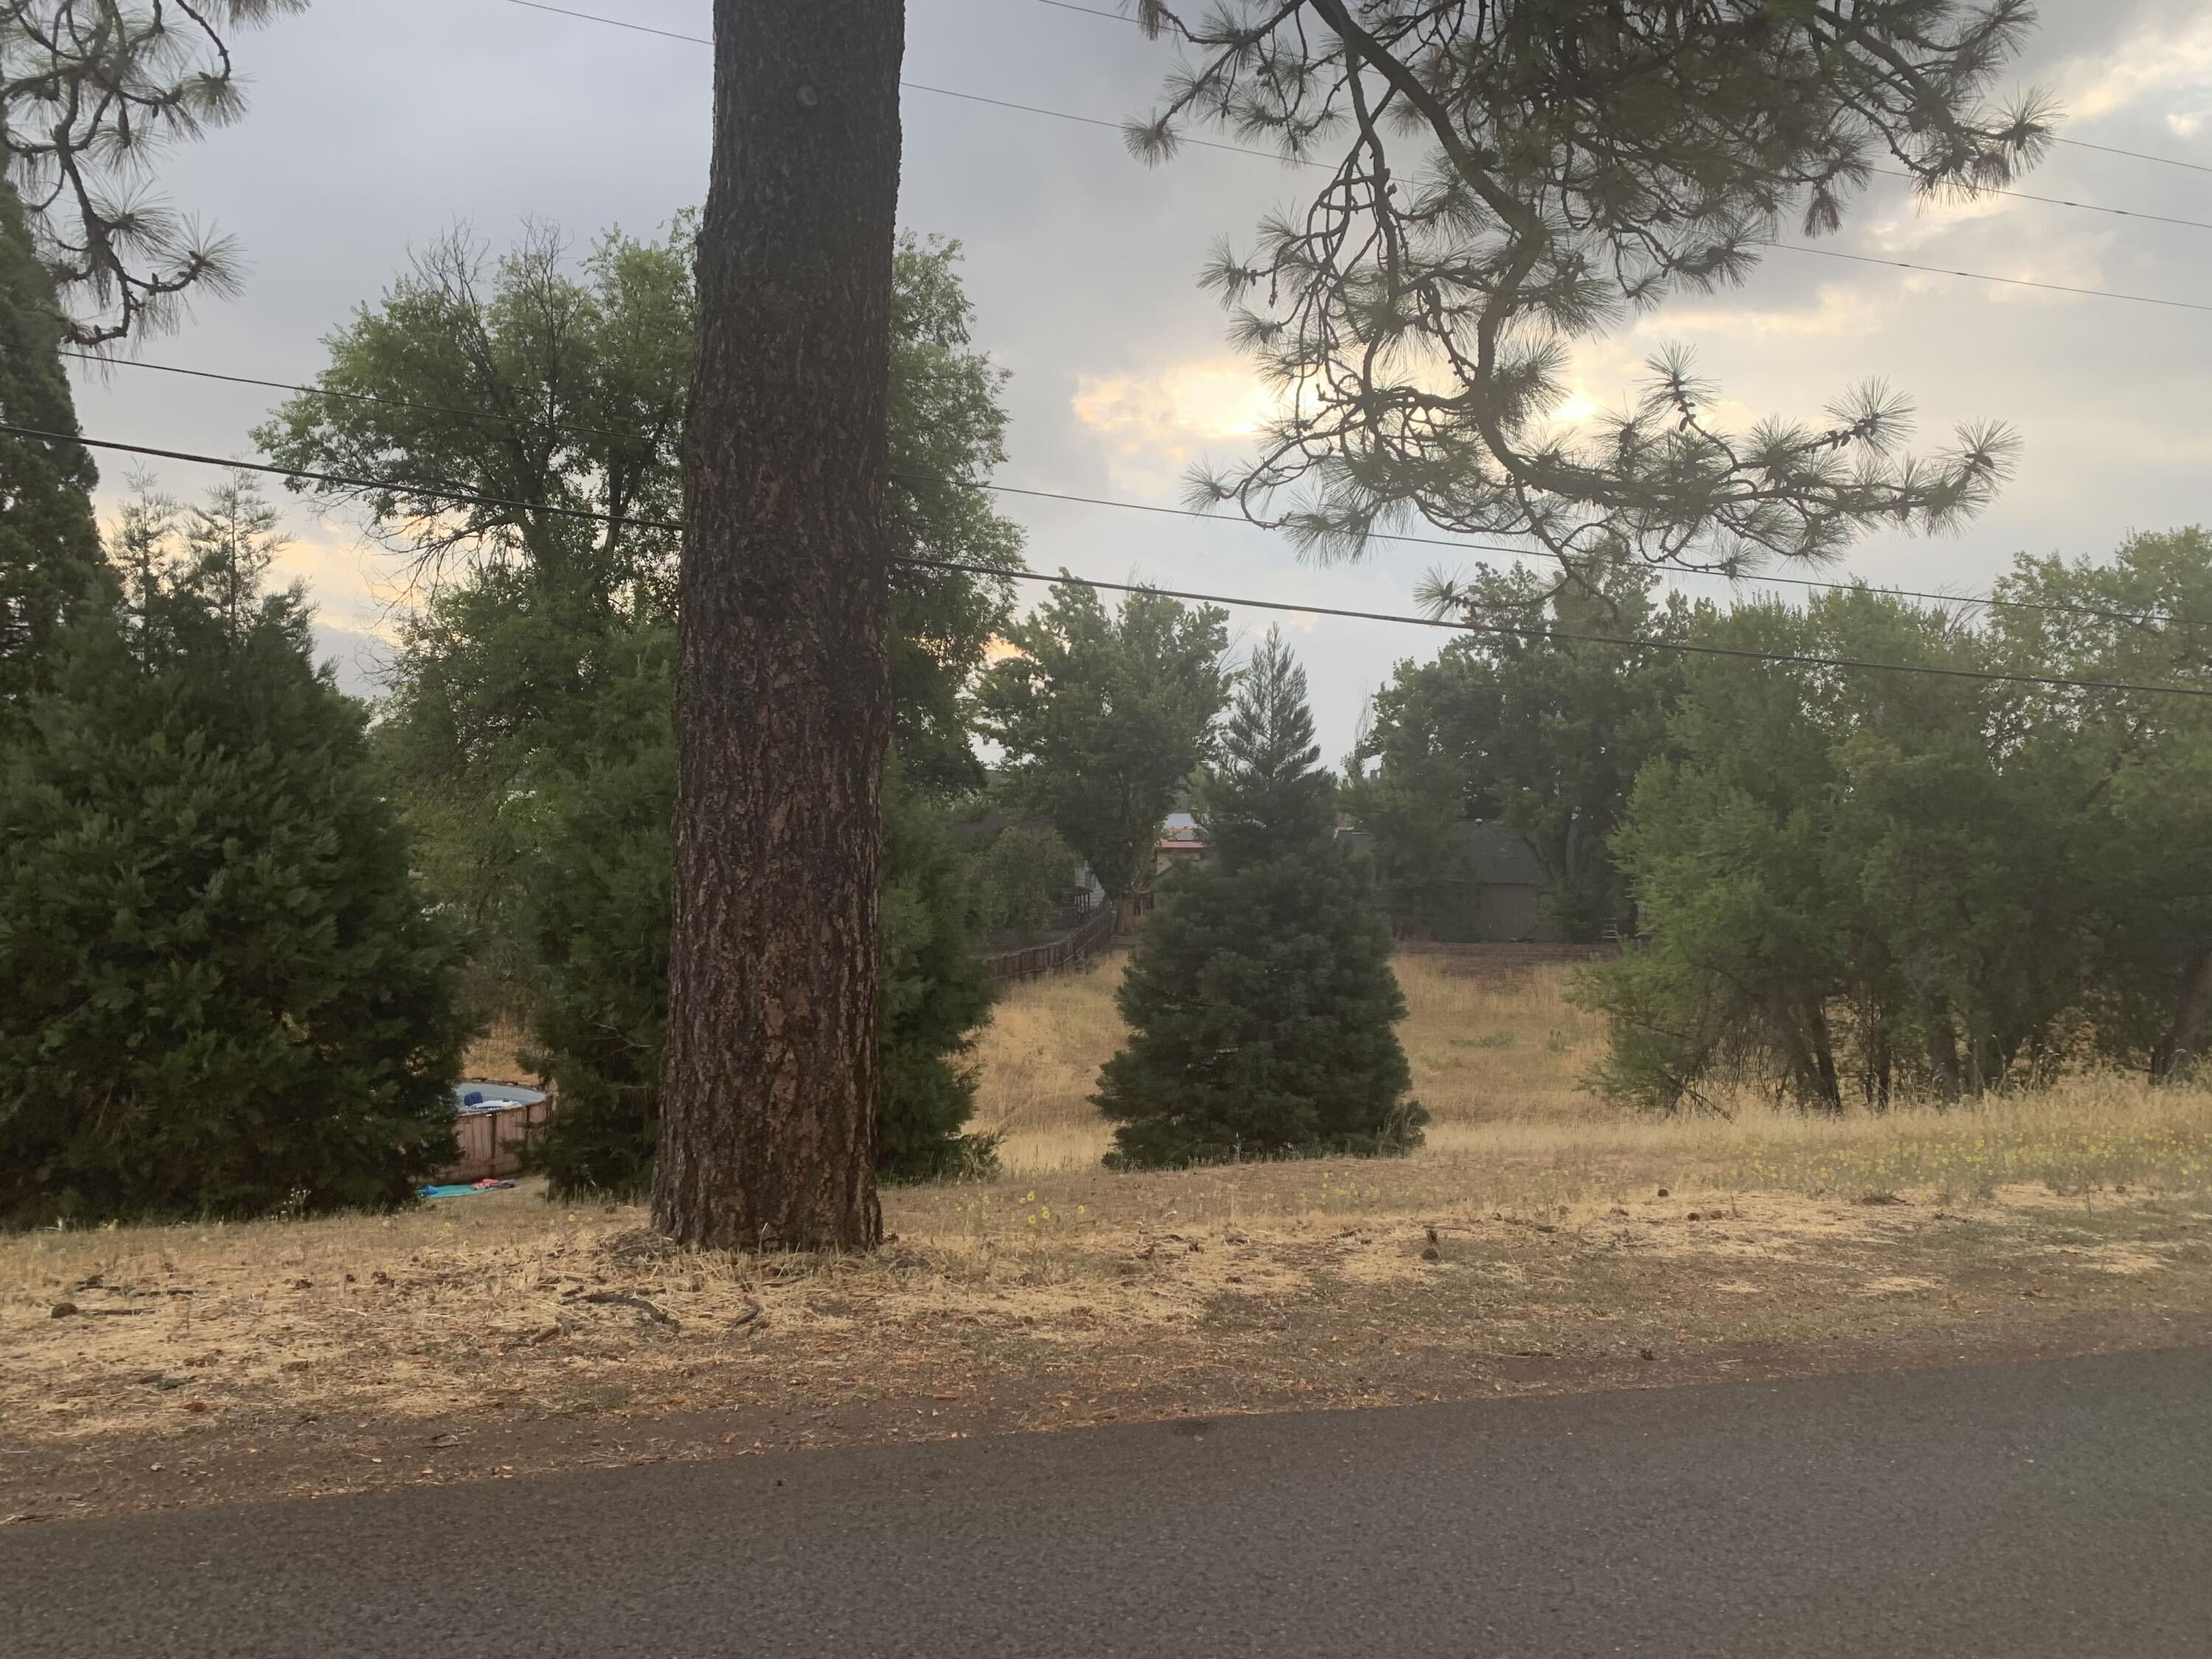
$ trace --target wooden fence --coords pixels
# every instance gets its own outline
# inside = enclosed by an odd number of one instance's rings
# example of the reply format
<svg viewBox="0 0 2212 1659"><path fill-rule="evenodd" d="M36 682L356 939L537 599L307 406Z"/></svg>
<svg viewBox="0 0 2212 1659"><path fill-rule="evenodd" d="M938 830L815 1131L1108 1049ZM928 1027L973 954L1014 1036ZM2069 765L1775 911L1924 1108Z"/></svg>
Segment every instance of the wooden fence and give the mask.
<svg viewBox="0 0 2212 1659"><path fill-rule="evenodd" d="M458 1114L455 1124L460 1154L458 1161L439 1174L441 1182L460 1183L520 1174L530 1141L551 1115L555 1103L549 1099L525 1103L501 1104L490 1109Z"/></svg>
<svg viewBox="0 0 2212 1659"><path fill-rule="evenodd" d="M983 960L988 976L995 981L1010 981L1034 977L1085 962L1113 942L1115 930L1115 911L1111 904L1103 905L1074 931L1061 938L1038 945L985 957Z"/></svg>

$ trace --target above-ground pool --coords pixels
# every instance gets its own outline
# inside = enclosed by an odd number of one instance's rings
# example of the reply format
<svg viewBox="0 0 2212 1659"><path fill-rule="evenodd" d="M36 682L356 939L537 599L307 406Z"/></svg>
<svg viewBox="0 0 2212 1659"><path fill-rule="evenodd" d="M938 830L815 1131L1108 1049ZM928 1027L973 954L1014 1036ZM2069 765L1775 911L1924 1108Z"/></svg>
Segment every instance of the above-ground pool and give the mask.
<svg viewBox="0 0 2212 1659"><path fill-rule="evenodd" d="M496 1111L506 1108L535 1106L544 1103L549 1097L543 1091L517 1085L486 1082L464 1081L454 1085L457 1111L464 1115Z"/></svg>
<svg viewBox="0 0 2212 1659"><path fill-rule="evenodd" d="M524 1169L529 1141L550 1116L554 1106L544 1091L514 1085L467 1079L455 1085L454 1098L460 1158L439 1176L441 1183L464 1182L519 1174Z"/></svg>

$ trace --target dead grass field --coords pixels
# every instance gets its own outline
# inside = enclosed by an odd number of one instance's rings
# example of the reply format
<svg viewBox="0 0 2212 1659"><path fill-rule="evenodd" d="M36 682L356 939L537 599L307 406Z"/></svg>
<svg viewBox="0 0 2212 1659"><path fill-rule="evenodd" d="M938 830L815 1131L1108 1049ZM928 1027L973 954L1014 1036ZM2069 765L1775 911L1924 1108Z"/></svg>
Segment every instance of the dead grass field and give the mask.
<svg viewBox="0 0 2212 1659"><path fill-rule="evenodd" d="M1433 1150L1451 1150L1502 1124L1565 1126L1614 1120L1619 1110L1579 1091L1576 1081L1602 1050L1603 1023L1564 1000L1570 968L1548 964L1516 972L1467 972L1448 957L1401 955L1395 963L1410 1011L1400 1033L1413 1071L1415 1095L1432 1115L1427 1140ZM1001 1162L1015 1175L1063 1170L1097 1164L1111 1138L1089 1103L1100 1066L1121 1043L1123 1026L1111 999L1126 957L1116 952L1085 970L1017 984L1000 1004L977 1045L981 1073L977 1127L1002 1133Z"/></svg>
<svg viewBox="0 0 2212 1659"><path fill-rule="evenodd" d="M1455 977L1431 958L1404 963L1418 1092L1437 1118L1426 1149L1401 1161L1281 1163L1138 1176L1107 1174L1084 1095L1115 1038L1109 967L1018 988L982 1046L984 1124L1006 1133L1001 1178L887 1194L888 1247L871 1260L702 1258L659 1248L635 1209L550 1206L531 1189L442 1202L398 1216L40 1234L0 1238L0 1517L62 1515L630 1461L1164 1417L1778 1375L2212 1338L2212 1095L2106 1078L1970 1109L1813 1119L1747 1106L1733 1120L1626 1118L1571 1086L1598 1033L1559 1000L1561 969L1507 979Z"/></svg>

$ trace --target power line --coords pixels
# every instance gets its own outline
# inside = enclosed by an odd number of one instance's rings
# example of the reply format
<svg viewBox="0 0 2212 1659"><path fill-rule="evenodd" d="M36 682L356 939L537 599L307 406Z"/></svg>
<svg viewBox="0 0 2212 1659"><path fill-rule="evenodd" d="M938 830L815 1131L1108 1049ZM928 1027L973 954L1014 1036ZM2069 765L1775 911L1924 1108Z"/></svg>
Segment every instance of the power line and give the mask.
<svg viewBox="0 0 2212 1659"><path fill-rule="evenodd" d="M2143 222L2211 230L2212 222L2149 213L1991 186L1976 186L1972 196L1995 195L2081 210L2093 211ZM1917 180L1916 174L1887 168L1870 169L1879 175L1911 182Z"/></svg>
<svg viewBox="0 0 2212 1659"><path fill-rule="evenodd" d="M904 89L1109 130L1118 134L1124 130L1122 123L903 80L897 83ZM543 0L507 0L508 3L567 17L672 40L712 46L712 38L694 35L546 3ZM1205 139L1184 138L1177 142L1198 147L1259 157L1280 163L1289 161L1279 153ZM1319 163L1296 161L1294 165L1316 166Z"/></svg>
<svg viewBox="0 0 2212 1659"><path fill-rule="evenodd" d="M1459 620L1170 589L1150 584L1128 583L894 555L891 563L1002 580L1069 583L1102 592L1154 593L1182 601L1566 643L1578 643L1844 670L1890 672L2057 689L2212 698L2212 688L2160 685L1767 652L1688 641L1641 640L1485 621ZM243 462L216 456L52 432L0 421L0 434L252 472L482 505L541 512L574 519L682 532L677 521L627 518L589 509L526 502L460 489L420 486L264 463Z"/></svg>
<svg viewBox="0 0 2212 1659"><path fill-rule="evenodd" d="M2200 312L2212 312L2212 305L2080 287L1911 264L1907 262L1774 240L1761 246L1796 252L1869 264L1890 266L1930 274L1941 274L1989 283Z"/></svg>
<svg viewBox="0 0 2212 1659"><path fill-rule="evenodd" d="M2083 141L2056 137L2053 143L2195 171L2212 173L2212 166L2170 157L2097 144Z"/></svg>
<svg viewBox="0 0 2212 1659"><path fill-rule="evenodd" d="M131 359L108 358L77 350L62 354L109 368L132 368L306 394L349 399L387 407L508 422L521 419L486 411L398 398L333 391L301 383L290 383ZM2025 610L2139 623L2185 620L2161 611L2132 611L2059 603L2007 599L1984 594L1958 594L1885 586L1875 590L1895 597L1994 608ZM1243 519L1230 519L1200 510L988 482L944 480L954 486L998 494L1246 526L1265 532L1279 528ZM1372 531L1367 539L1443 549L1460 553L1494 553L1536 559L1547 556L1540 550ZM1790 586L1812 590L1847 592L1869 585L1757 573L1737 578L1724 572L1679 569L1670 574ZM639 434L579 423L574 429L629 441ZM946 374L917 378L957 379ZM908 483L919 481L895 474Z"/></svg>
<svg viewBox="0 0 2212 1659"><path fill-rule="evenodd" d="M113 357L64 348L58 354L106 368L142 368L186 377L289 392L307 396L521 426L538 426L550 423L547 416L534 415L507 415L490 410L427 403L421 401L153 362L142 359ZM915 380L955 380L967 378L965 371L898 371L895 377ZM641 434L574 422L569 429L627 441L637 441ZM987 371L997 366L979 362Z"/></svg>
<svg viewBox="0 0 2212 1659"><path fill-rule="evenodd" d="M1932 267L1776 241L1760 245L1865 264L1885 264L2007 285L2028 287L2075 295L2194 311L2212 312L2212 304L2204 304ZM903 81L899 85L913 90L1121 132L1122 123ZM711 46L710 40L545 3L544 0L507 0L507 3L567 17ZM1277 153L1202 139L1181 137L1177 143L1261 157L1281 162L1292 160ZM1324 168L1326 164L1297 160L1292 165ZM1062 9L1091 11L1090 8L1066 5ZM1061 0L1043 0L1043 3L1061 3ZM2175 220L2170 222L2191 223L2196 222ZM2039 201L2057 198L2027 198Z"/></svg>
<svg viewBox="0 0 2212 1659"><path fill-rule="evenodd" d="M2212 166L2153 154L2096 144L2084 141L2054 137L2052 143L2200 172L2212 172ZM1126 11L1110 11L1100 8L1077 3L1073 0L1035 0L1035 3L1061 10L1082 14L1131 25L1137 24L1137 18ZM2063 202L2056 204L2076 207L2088 204ZM2050 200L2053 198L2029 197L2032 200ZM1913 175L1899 173L1892 176L1909 178ZM2017 194L2021 192L1998 191L2002 194ZM2181 223L2195 223L2190 221L2173 221ZM2156 217L2148 215L2130 216ZM2120 210L2097 210L2117 212Z"/></svg>

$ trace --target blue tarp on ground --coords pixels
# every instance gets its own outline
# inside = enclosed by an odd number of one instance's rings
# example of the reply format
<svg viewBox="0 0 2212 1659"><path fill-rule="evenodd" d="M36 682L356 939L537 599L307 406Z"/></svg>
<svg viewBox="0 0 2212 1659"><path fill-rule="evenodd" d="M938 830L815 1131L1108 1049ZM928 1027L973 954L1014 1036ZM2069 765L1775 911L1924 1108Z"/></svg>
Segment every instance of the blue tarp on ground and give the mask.
<svg viewBox="0 0 2212 1659"><path fill-rule="evenodd" d="M474 1194L482 1192L512 1189L517 1183L510 1179L472 1184L436 1184L425 1186L418 1189L418 1196L428 1198L447 1198Z"/></svg>

